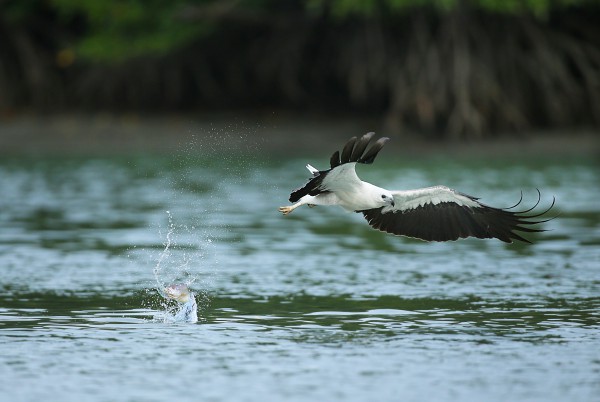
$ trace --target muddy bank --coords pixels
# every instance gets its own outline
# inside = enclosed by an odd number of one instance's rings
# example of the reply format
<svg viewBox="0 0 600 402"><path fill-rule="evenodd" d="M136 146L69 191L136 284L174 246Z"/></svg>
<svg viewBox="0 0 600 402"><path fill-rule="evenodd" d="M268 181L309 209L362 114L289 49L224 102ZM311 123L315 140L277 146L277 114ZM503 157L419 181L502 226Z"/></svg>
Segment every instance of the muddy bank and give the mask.
<svg viewBox="0 0 600 402"><path fill-rule="evenodd" d="M151 116L102 114L84 115L22 116L0 120L0 154L7 156L46 155L88 155L169 154L185 150L195 150L202 152L203 147L215 147L242 152L266 152L287 155L300 155L310 152L328 154L349 137L373 131L386 136L380 121L363 118L329 117L310 115L282 115L275 112L260 116L239 114L201 115L165 115ZM525 135L508 135L485 141L457 142L420 140L417 133L394 134L388 147L403 156L426 155L447 155L483 157L496 155L520 157L543 156L574 156L583 155L594 157L600 156L600 133L593 130L579 130L552 132L530 132Z"/></svg>

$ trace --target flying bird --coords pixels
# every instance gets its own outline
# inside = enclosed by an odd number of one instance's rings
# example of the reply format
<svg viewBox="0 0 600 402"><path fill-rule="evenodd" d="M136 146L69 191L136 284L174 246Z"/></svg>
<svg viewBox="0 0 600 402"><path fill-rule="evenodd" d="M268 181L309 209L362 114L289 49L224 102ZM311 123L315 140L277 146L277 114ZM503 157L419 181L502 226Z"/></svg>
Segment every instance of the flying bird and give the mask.
<svg viewBox="0 0 600 402"><path fill-rule="evenodd" d="M533 226L548 221L536 219L548 212L554 205L555 199L545 211L535 214L528 214L540 203L541 195L538 189L538 201L532 208L522 211L512 210L521 203L523 196L517 204L509 208L496 208L481 203L478 198L460 192L445 186L437 186L411 190L388 190L361 180L356 174L355 167L357 163L371 164L389 139L385 137L380 138L369 146L374 135L371 131L360 138L353 137L346 143L341 152L337 151L330 158L330 169L321 171L309 165L306 166L312 176L306 185L293 191L289 199L292 205L280 207L279 211L286 215L303 205L313 206L320 205L338 205L348 211L361 213L372 228L395 235L411 237L427 241L446 241L469 237L484 238L495 238L511 244L513 239L528 243L532 243L516 232L532 233L545 231Z"/></svg>

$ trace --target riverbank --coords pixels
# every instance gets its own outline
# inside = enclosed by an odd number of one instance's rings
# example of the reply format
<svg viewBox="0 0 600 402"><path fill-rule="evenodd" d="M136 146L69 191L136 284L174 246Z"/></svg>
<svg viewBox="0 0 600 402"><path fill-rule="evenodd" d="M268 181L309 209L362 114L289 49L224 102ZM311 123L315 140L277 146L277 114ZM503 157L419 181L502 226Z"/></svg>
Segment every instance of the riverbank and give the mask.
<svg viewBox="0 0 600 402"><path fill-rule="evenodd" d="M274 113L261 115L227 114L205 116L191 115L168 115L142 116L130 114L116 115L99 113L87 115L24 115L0 120L0 155L10 156L61 155L88 155L169 154L191 148L192 143L215 147L224 147L227 151L280 153L288 155L298 155L310 152L329 152L349 137L371 131L386 135L377 119L278 114ZM393 139L388 146L401 155L449 155L482 157L500 155L526 158L533 155L550 156L600 156L600 133L589 130L580 129L571 131L530 132L526 134L501 136L492 140L462 142L430 141L419 138L419 134L389 135Z"/></svg>

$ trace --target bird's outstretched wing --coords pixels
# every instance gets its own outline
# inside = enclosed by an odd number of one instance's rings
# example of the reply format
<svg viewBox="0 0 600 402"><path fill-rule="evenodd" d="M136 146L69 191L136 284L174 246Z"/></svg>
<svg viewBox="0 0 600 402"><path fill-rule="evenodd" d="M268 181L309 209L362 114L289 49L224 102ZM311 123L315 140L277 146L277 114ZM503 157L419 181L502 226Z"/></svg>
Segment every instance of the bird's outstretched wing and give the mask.
<svg viewBox="0 0 600 402"><path fill-rule="evenodd" d="M306 185L293 191L290 196L289 201L296 202L306 195L315 196L322 193L334 190L336 180L345 181L359 181L354 169L355 163L369 164L373 163L377 155L389 138L383 137L374 142L368 150L367 149L375 133L371 132L359 138L353 137L346 143L341 152L337 151L330 157L330 169L322 171L315 172L311 170L313 176Z"/></svg>
<svg viewBox="0 0 600 402"><path fill-rule="evenodd" d="M513 239L531 243L515 232L543 232L544 230L530 227L536 224L544 222L550 219L540 220L535 220L548 212L554 205L554 198L551 206L541 213L526 215L539 205L541 197L538 189L538 200L532 208L522 211L510 211L521 203L522 197L517 204L509 208L501 209L488 206L479 202L477 198L464 194L443 186L438 186L422 189L406 191L393 191L395 207L385 207L361 211L371 227L384 232L416 238L428 241L445 241L468 237L485 238L496 238L504 242L511 243Z"/></svg>

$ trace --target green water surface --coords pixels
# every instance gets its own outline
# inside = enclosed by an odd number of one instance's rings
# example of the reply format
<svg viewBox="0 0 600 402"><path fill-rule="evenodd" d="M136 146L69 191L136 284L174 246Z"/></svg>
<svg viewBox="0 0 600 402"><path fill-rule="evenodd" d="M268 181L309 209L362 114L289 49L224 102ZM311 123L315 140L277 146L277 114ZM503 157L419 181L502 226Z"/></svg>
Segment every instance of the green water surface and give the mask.
<svg viewBox="0 0 600 402"><path fill-rule="evenodd" d="M59 158L4 158L0 164L0 400L13 401L200 401L600 401L600 210L597 168L592 160L536 160L419 158L401 160L383 156L373 166L359 167L359 176L393 190L444 184L481 198L485 203L500 207L513 206L523 190L524 207L533 206L541 189L541 208L557 200L547 232L530 236L533 245L474 239L445 243L429 243L391 236L371 230L361 216L332 208L301 208L284 218L276 208L287 203L288 193L308 179L305 162L323 168L327 159L266 157L255 152L224 155L194 147L188 152L167 157ZM156 289L171 282L188 282L198 296L200 321L196 324L163 322L169 308Z"/></svg>

